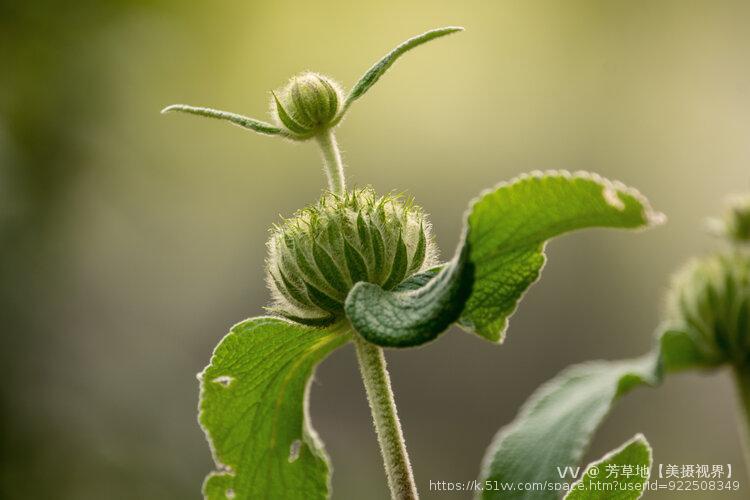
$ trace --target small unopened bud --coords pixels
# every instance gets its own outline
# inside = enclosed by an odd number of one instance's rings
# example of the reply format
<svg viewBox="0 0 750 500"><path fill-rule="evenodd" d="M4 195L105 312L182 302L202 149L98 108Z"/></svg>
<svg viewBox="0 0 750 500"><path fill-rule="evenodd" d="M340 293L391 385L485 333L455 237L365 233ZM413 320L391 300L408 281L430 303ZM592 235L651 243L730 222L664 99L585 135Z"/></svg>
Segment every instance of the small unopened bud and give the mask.
<svg viewBox="0 0 750 500"><path fill-rule="evenodd" d="M694 345L701 353L702 358L710 364L717 365L728 362L744 367L750 360L750 255L744 252L738 251L727 254L720 254L693 260L675 275L667 300L667 318L669 327L687 333L692 339Z"/></svg>
<svg viewBox="0 0 750 500"><path fill-rule="evenodd" d="M390 195L379 197L368 187L341 195L327 193L315 204L301 210L274 228L268 243L267 281L275 302L269 310L296 321L310 325L330 323L343 316L345 299L355 283L362 281L378 284L385 289L392 289L410 275L429 269L436 264L436 251L430 232L430 225L422 209L399 196Z"/></svg>
<svg viewBox="0 0 750 500"><path fill-rule="evenodd" d="M287 129L295 138L308 138L327 129L334 125L338 117L343 99L343 92L337 83L325 76L316 73L309 72L294 76L279 94L273 93L272 111L281 126Z"/></svg>

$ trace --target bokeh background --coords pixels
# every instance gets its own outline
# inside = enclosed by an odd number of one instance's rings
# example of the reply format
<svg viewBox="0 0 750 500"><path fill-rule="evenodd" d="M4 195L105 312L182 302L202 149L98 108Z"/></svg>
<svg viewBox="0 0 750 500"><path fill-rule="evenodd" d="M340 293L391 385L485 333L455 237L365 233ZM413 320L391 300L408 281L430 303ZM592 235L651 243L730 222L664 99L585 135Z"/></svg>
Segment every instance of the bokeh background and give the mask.
<svg viewBox="0 0 750 500"><path fill-rule="evenodd" d="M589 169L638 187L670 218L666 226L638 234L599 230L570 235L549 245L549 265L514 317L506 344L498 347L456 330L421 349L387 353L416 477L425 498L463 498L458 494L428 492L428 481L475 479L486 444L535 388L568 364L594 358L624 358L650 349L669 276L683 260L719 246L703 232L702 218L718 212L724 195L750 188L750 3L740 1L515 1L223 2L1 0L0 5L0 359L0 497L10 499L198 499L201 480L213 464L196 420L197 374L208 361L212 348L234 322L260 313L268 297L263 281L264 246L269 224L318 197L324 182L315 146L260 137L218 122L158 113L164 105L179 102L213 106L264 118L270 91L296 72L311 69L329 74L349 87L381 55L407 37L438 25L460 24L468 31L432 43L404 57L352 111L339 131L351 184L408 191L430 212L443 254L453 253L467 202L482 189L531 169ZM744 491L714 498L747 498L750 487L742 463L731 378L720 372L673 376L659 390L640 389L623 400L597 436L589 457L600 455L641 430L653 442L657 463L731 463ZM333 459L334 499L383 499L387 492L377 445L351 347L337 352L320 366L312 393L312 418ZM662 493L650 497L689 498Z"/></svg>

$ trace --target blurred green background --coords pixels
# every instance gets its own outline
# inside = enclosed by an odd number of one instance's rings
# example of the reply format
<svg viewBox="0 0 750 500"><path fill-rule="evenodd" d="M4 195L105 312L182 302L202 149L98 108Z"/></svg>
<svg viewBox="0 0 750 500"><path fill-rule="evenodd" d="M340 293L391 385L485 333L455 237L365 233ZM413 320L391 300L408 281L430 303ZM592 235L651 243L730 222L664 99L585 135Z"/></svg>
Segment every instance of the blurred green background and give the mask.
<svg viewBox="0 0 750 500"><path fill-rule="evenodd" d="M278 217L316 199L324 183L317 150L310 144L293 145L208 120L157 113L174 101L213 106L264 118L269 92L306 68L329 74L348 87L380 56L404 38L433 27L457 23L468 29L408 54L352 111L339 131L351 184L408 191L430 212L444 256L453 253L467 202L482 189L532 169L587 169L638 187L670 218L668 225L639 234L592 230L551 243L546 271L513 318L507 342L500 348L455 330L422 349L387 353L397 399L418 482L425 498L463 498L458 494L428 492L428 481L475 479L486 444L535 388L570 363L595 358L623 358L649 350L669 276L684 259L719 245L702 231L702 218L718 212L724 195L750 188L750 3L695 1L300 2L12 1L0 5L0 347L0 497L10 499L198 499L201 480L213 464L196 420L197 374L208 361L212 348L234 322L258 314L268 299L262 276L267 229ZM715 498L747 498L748 487L734 418L735 400L730 378L724 373L672 376L660 390L638 390L620 403L594 442L592 458L642 430L654 445L656 463L731 463L744 491ZM320 367L312 393L312 419L332 456L334 499L383 499L388 492L352 349L340 349ZM688 498L664 493L652 497Z"/></svg>

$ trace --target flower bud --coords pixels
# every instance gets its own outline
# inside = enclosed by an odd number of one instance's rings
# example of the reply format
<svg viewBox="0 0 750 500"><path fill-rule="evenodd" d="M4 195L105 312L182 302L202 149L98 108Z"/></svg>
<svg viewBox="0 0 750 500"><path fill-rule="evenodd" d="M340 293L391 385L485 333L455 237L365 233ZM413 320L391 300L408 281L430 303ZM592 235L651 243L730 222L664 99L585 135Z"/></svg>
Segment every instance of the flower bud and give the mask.
<svg viewBox="0 0 750 500"><path fill-rule="evenodd" d="M343 100L343 93L339 85L327 77L312 72L308 72L293 77L279 95L275 94L272 106L272 112L281 126L285 127L294 136L301 138L310 137L334 124L338 116Z"/></svg>
<svg viewBox="0 0 750 500"><path fill-rule="evenodd" d="M430 232L430 225L422 209L400 196L390 195L379 197L369 187L340 195L326 193L316 204L306 207L273 228L268 244L267 282L274 299L271 311L298 322L314 325L330 323L343 316L345 299L355 283L362 281L378 284L385 289L392 289L410 275L433 267L436 262L436 251Z"/></svg>
<svg viewBox="0 0 750 500"><path fill-rule="evenodd" d="M729 199L728 205L724 217L724 223L725 233L732 241L739 242L750 242L750 194L742 196L737 196Z"/></svg>
<svg viewBox="0 0 750 500"><path fill-rule="evenodd" d="M716 365L728 362L743 366L750 362L750 255L741 251L726 255L722 254L692 260L675 276L667 298L667 317L669 327L685 332L691 337L694 345L709 364Z"/></svg>

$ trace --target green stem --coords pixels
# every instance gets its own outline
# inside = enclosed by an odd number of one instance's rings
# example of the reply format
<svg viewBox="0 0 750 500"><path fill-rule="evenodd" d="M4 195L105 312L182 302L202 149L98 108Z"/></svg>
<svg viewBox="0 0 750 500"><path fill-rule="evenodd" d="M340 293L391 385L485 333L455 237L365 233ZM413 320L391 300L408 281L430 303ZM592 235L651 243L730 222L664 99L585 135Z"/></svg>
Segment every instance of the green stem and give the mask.
<svg viewBox="0 0 750 500"><path fill-rule="evenodd" d="M315 137L323 153L324 165L330 190L334 193L339 194L344 194L346 189L343 163L333 130L329 129Z"/></svg>
<svg viewBox="0 0 750 500"><path fill-rule="evenodd" d="M746 467L750 474L750 366L734 366L733 371L736 385L740 401L740 405L738 413L740 429L742 436L742 441Z"/></svg>
<svg viewBox="0 0 750 500"><path fill-rule="evenodd" d="M384 462L391 495L394 500L417 500L418 496L405 443L397 413L396 407L384 356L382 349L355 335L354 339L360 370L366 391L372 414L375 428Z"/></svg>
<svg viewBox="0 0 750 500"><path fill-rule="evenodd" d="M361 374L369 403L391 493L393 500L417 500L418 496L398 415L383 352L381 348L366 341L355 334L354 339ZM346 188L343 164L333 131L330 129L316 137L323 153L324 163L330 190L337 194L344 194Z"/></svg>

